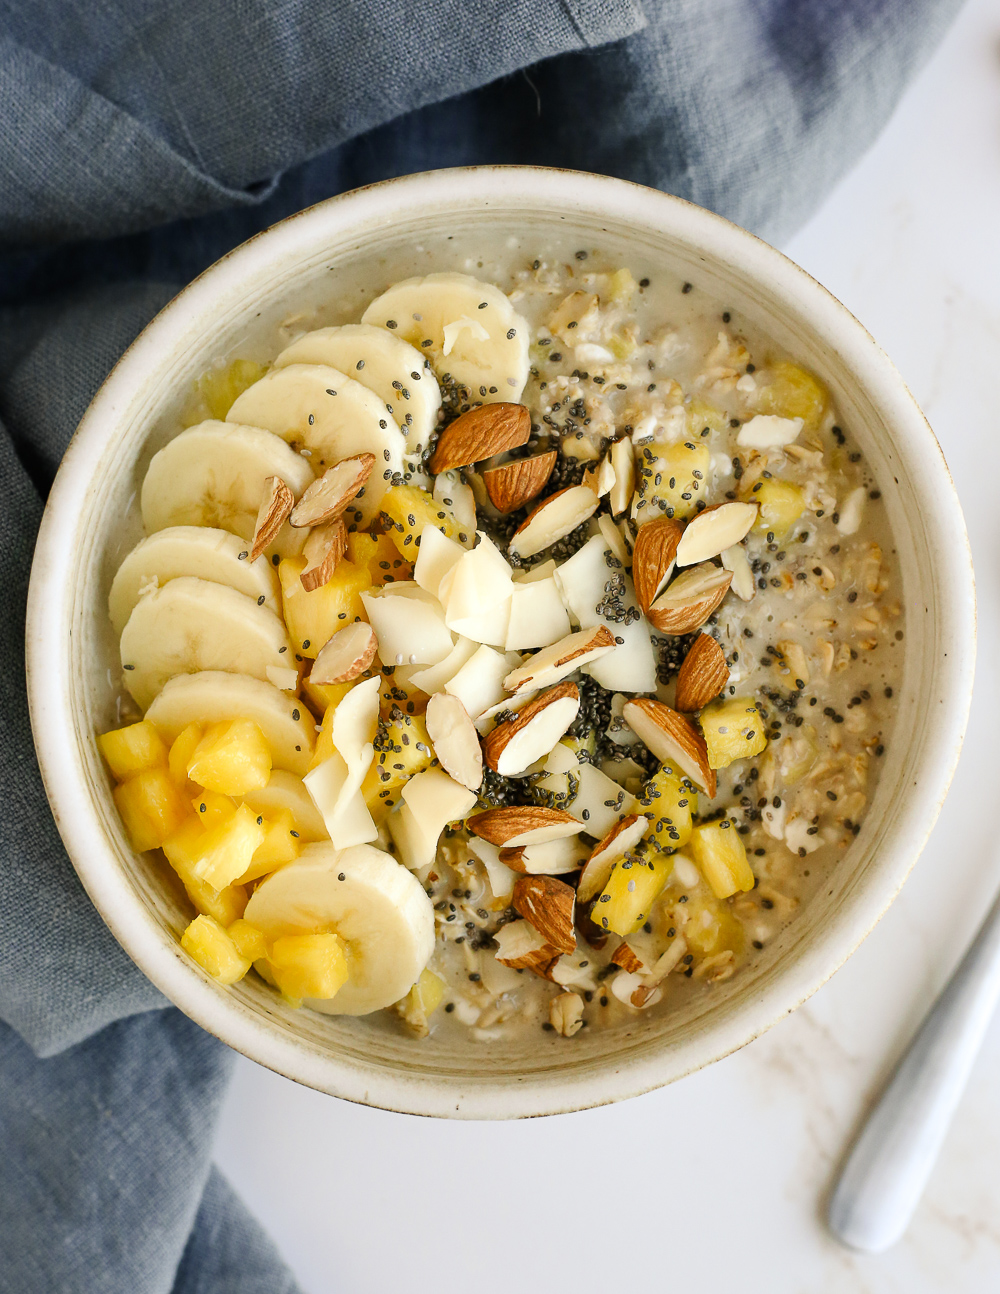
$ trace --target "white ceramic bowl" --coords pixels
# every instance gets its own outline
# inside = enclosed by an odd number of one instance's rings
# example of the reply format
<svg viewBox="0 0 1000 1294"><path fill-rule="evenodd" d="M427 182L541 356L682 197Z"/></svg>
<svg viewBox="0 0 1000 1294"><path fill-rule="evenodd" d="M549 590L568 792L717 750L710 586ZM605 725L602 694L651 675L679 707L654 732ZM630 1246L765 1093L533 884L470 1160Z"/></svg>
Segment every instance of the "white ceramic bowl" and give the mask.
<svg viewBox="0 0 1000 1294"><path fill-rule="evenodd" d="M860 324L827 291L775 250L718 217L678 199L609 178L531 168L475 168L411 176L335 198L275 226L234 251L185 289L140 335L106 381L80 424L55 481L39 536L30 589L27 643L31 716L40 763L55 819L83 884L118 940L152 981L189 1016L245 1055L298 1081L346 1098L401 1111L451 1117L512 1117L567 1111L628 1097L677 1079L748 1042L814 993L865 937L893 899L927 839L953 774L967 718L974 659L974 588L964 523L948 469L933 434L893 366ZM896 726L864 826L827 886L749 969L679 1009L647 1012L623 1027L585 1032L570 1043L546 1033L516 1044L414 1041L381 1018L337 1018L290 1010L254 977L229 991L208 980L177 946L188 912L166 869L133 852L123 833L93 735L113 725L117 654L106 616L106 596L117 559L139 536L132 501L146 463L165 438L190 383L219 355L272 354L276 323L302 306L333 299L333 319L355 317L361 296L422 268L464 268L469 248L521 246L521 256L569 233L575 246L600 247L640 274L670 270L732 306L824 379L879 481L897 543L908 624Z"/></svg>

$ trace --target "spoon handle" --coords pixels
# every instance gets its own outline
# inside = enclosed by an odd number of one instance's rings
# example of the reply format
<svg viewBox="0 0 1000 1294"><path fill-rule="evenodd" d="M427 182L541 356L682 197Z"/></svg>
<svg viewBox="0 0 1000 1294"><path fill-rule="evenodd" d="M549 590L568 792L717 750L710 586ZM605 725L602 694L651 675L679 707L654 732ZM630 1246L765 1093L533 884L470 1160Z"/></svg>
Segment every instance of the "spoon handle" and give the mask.
<svg viewBox="0 0 1000 1294"><path fill-rule="evenodd" d="M998 896L968 950L910 1044L868 1118L847 1159L831 1199L828 1216L833 1233L851 1248L872 1252L885 1251L902 1236L919 1201L965 1086L1000 994L1000 900Z"/></svg>

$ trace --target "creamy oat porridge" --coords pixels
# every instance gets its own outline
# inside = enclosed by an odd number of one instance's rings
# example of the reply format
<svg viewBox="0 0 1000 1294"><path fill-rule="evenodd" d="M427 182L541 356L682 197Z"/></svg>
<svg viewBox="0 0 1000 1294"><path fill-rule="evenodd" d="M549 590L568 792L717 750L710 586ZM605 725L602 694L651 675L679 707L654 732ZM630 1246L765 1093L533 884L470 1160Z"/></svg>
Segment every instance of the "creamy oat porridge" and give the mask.
<svg viewBox="0 0 1000 1294"><path fill-rule="evenodd" d="M739 973L796 914L858 833L889 733L904 630L898 574L878 488L821 382L694 283L645 280L582 249L470 274L442 270L392 284L350 319L293 318L266 359L233 358L198 382L183 429L152 459L140 492L145 539L121 561L108 601L134 720L98 739L116 782L115 799L135 848L161 851L195 912L180 944L224 985L256 972L293 1004L342 1015L389 1009L416 1036L455 1030L485 1042L511 1029L547 1029L566 1037L675 1002Z"/></svg>

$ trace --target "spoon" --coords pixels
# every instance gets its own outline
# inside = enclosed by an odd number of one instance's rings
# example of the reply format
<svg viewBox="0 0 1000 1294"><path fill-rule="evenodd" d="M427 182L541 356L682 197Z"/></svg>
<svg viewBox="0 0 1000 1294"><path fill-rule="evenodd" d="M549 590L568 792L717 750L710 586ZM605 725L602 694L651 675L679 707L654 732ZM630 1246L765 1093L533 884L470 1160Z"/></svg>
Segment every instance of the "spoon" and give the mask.
<svg viewBox="0 0 1000 1294"><path fill-rule="evenodd" d="M879 1253L894 1244L904 1233L923 1192L964 1089L1000 995L1000 900L998 896L964 957L918 1030L864 1125L845 1162L830 1202L827 1219L834 1234L850 1248Z"/></svg>

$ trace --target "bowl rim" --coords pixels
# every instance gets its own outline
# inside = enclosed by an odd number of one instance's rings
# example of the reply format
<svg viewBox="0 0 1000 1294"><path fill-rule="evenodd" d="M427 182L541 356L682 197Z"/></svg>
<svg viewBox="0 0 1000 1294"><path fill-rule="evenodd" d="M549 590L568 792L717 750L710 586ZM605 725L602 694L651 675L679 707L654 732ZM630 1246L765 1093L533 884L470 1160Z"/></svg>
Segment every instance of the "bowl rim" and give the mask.
<svg viewBox="0 0 1000 1294"><path fill-rule="evenodd" d="M38 534L28 593L26 656L29 709L40 770L57 827L80 880L119 943L167 998L211 1033L259 1064L314 1088L361 1103L406 1113L475 1118L522 1117L571 1111L629 1098L676 1080L746 1045L810 997L856 949L895 898L934 825L957 764L971 701L975 644L975 594L968 538L955 487L935 435L889 358L842 303L785 255L720 216L672 195L619 179L581 172L522 166L484 166L447 169L402 176L331 197L260 232L222 257L178 293L147 325L111 370L79 423L55 478ZM487 1079L460 1090L457 1082L401 1071L367 1070L279 1032L201 974L163 931L118 868L86 783L68 701L70 651L52 653L50 644L71 638L70 600L64 594L72 571L73 529L119 413L161 355L168 354L229 282L251 282L282 254L321 232L383 230L396 213L455 203L456 192L468 208L483 204L508 212L526 199L542 206L668 232L722 268L734 267L791 302L835 348L859 386L892 412L895 445L937 506L930 519L943 602L947 651L936 664L935 681L946 703L935 749L919 764L921 795L911 795L904 824L858 902L837 927L836 948L828 937L801 954L753 1001L685 1045L672 1064L662 1049L617 1065L613 1059L579 1073L511 1080Z"/></svg>

